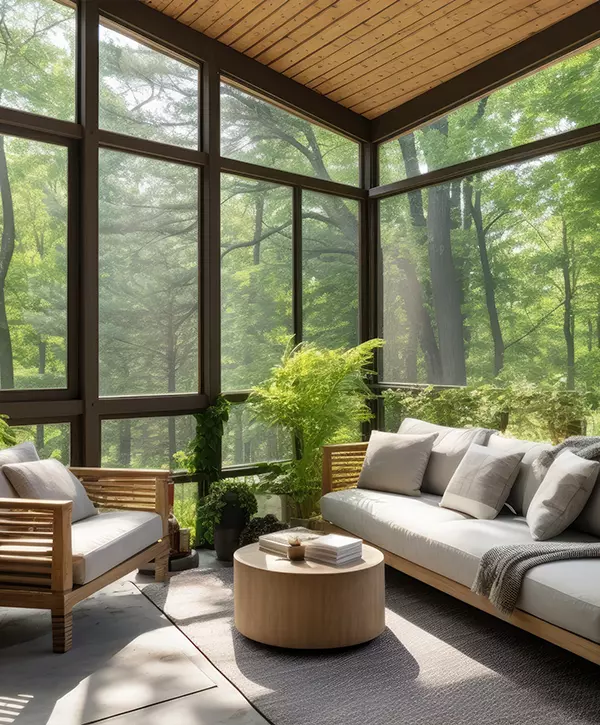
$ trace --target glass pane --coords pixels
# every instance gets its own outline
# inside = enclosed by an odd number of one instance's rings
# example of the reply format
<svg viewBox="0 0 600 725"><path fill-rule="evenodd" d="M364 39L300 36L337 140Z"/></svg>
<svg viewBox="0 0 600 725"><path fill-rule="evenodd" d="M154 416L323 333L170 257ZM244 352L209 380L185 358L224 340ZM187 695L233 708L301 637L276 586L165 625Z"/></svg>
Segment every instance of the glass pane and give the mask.
<svg viewBox="0 0 600 725"><path fill-rule="evenodd" d="M221 83L221 152L223 156L268 167L334 181L355 186L359 185L359 144L332 131L319 126L227 83Z"/></svg>
<svg viewBox="0 0 600 725"><path fill-rule="evenodd" d="M101 459L103 467L166 469L175 468L174 457L177 452L184 451L195 432L195 420L192 415L191 416L153 417L135 419L103 420L101 426Z"/></svg>
<svg viewBox="0 0 600 725"><path fill-rule="evenodd" d="M64 147L0 135L0 230L2 238L0 253L0 388L6 389L66 388L67 304L67 228L68 222L67 176L68 154Z"/></svg>
<svg viewBox="0 0 600 725"><path fill-rule="evenodd" d="M229 419L224 430L222 459L224 466L230 466L289 459L292 455L292 443L290 435L283 430L267 426L254 418L251 408L246 403L231 405Z"/></svg>
<svg viewBox="0 0 600 725"><path fill-rule="evenodd" d="M484 173L380 202L383 282L384 372L385 381L457 385L499 381L553 382L594 391L600 382L600 285L598 249L598 190L600 186L600 143Z"/></svg>
<svg viewBox="0 0 600 725"><path fill-rule="evenodd" d="M197 68L151 48L125 35L107 27L100 26L99 62L100 66L100 94L99 123L101 128L146 139L194 148L198 148L198 72Z"/></svg>
<svg viewBox="0 0 600 725"><path fill-rule="evenodd" d="M303 339L327 348L350 347L358 344L358 292L359 280L358 263L359 253L358 202L324 194L302 191L303 323Z"/></svg>
<svg viewBox="0 0 600 725"><path fill-rule="evenodd" d="M16 435L17 443L22 443L28 441L33 442L41 459L56 458L65 465L69 465L70 461L70 429L71 427L69 423L51 423L23 426L17 426L13 427L13 431Z"/></svg>
<svg viewBox="0 0 600 725"><path fill-rule="evenodd" d="M0 5L0 22L2 30L0 34L0 105L70 121L75 119L76 14L74 9L53 0L1 0Z"/></svg>
<svg viewBox="0 0 600 725"><path fill-rule="evenodd" d="M292 192L290 188L223 174L221 192L222 331L221 336L222 358L222 389L231 391L247 389L265 379L272 367L280 361L292 334Z"/></svg>
<svg viewBox="0 0 600 725"><path fill-rule="evenodd" d="M465 105L445 117L414 132L383 144L379 148L380 184L386 184L571 130L600 122L600 46L596 46L513 83L478 101Z"/></svg>
<svg viewBox="0 0 600 725"><path fill-rule="evenodd" d="M190 167L107 150L100 150L99 228L100 234L99 282L100 304L99 346L101 395L157 394L195 392L198 385L198 286L197 282L198 246L198 171Z"/></svg>

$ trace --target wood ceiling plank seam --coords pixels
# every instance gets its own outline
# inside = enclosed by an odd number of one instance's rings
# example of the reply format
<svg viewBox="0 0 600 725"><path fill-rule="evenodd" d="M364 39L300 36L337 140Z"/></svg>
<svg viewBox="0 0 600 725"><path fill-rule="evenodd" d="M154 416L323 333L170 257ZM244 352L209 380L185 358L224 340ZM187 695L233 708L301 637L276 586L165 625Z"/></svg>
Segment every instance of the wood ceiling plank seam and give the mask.
<svg viewBox="0 0 600 725"><path fill-rule="evenodd" d="M163 8L165 8L172 0L144 0L145 4L146 4L155 9L162 12Z"/></svg>
<svg viewBox="0 0 600 725"><path fill-rule="evenodd" d="M381 107L389 100L392 108L403 103L448 79L454 77L498 53L509 48L575 12L574 7L581 7L580 3L574 2L561 2L557 8L513 30L493 38L488 35L488 41L457 57L461 61L453 67L453 71L449 74L442 72L428 69L413 77L411 85L394 86L390 89L381 90L368 98L347 106L352 109L360 108L364 111L354 111L361 113L370 113L373 109ZM446 48L438 53L450 53L451 49ZM410 96L410 89L414 88L415 92ZM436 67L440 68L441 64L437 62ZM425 82L421 82L422 76Z"/></svg>
<svg viewBox="0 0 600 725"><path fill-rule="evenodd" d="M186 9L183 13L178 16L177 20L182 23L189 26L205 13L207 9L210 9L214 4L216 0L195 0L190 7Z"/></svg>
<svg viewBox="0 0 600 725"><path fill-rule="evenodd" d="M376 52L372 49L366 52L366 58L353 65L327 82L313 88L319 92L328 95L335 92L341 99L345 88L357 83L359 79L365 78L365 87L375 76L387 77L387 67L396 61L399 67L403 67L407 58L409 58L432 39L439 40L443 38L450 40L456 35L460 36L470 32L469 28L487 27L487 17L494 8L504 8L508 15L513 14L514 8L522 6L521 0L497 0L493 7L472 15L469 2L456 7L455 12L451 15L441 15L432 21L414 23L404 34L399 34L393 43L386 43L386 48Z"/></svg>
<svg viewBox="0 0 600 725"><path fill-rule="evenodd" d="M285 5L285 10L277 10L272 13L262 22L244 33L245 34L230 45L240 52L247 54L258 44L265 41L278 33L289 23L294 22L298 15L304 12L312 5L316 4L316 0L286 0Z"/></svg>
<svg viewBox="0 0 600 725"><path fill-rule="evenodd" d="M442 51L452 46L465 38L470 38L475 48L478 44L479 36L488 25L489 12L484 11L459 23L448 31L440 33L433 27L425 28L410 36L419 43L410 47L403 46L403 52L388 59L386 55L378 56L380 65L366 73L356 75L348 82L326 95L337 102L344 102L352 96L367 89L375 95L374 87L401 72L404 79L412 67L417 66L425 59L429 60L432 64L436 63L435 57L439 51L434 50L437 44L442 43ZM526 22L539 16L531 5L514 12L514 7L521 4L516 0L502 0L495 6L502 6L507 13L504 20L512 20L511 27L517 25L522 21ZM536 2L562 4L565 0L538 0ZM371 63L364 63L361 67L373 67ZM436 44L432 44L432 39Z"/></svg>
<svg viewBox="0 0 600 725"><path fill-rule="evenodd" d="M264 0L243 18L233 25L218 38L219 42L231 45L245 36L248 32L261 24L264 20L278 11L284 5L289 1L287 0Z"/></svg>
<svg viewBox="0 0 600 725"><path fill-rule="evenodd" d="M283 38L269 49L258 56L257 60L268 65L278 72L282 72L287 65L284 59L287 54L294 51L301 43L305 43L316 37L321 33L330 33L335 26L356 11L359 7L368 6L371 0L345 0L346 4L339 2L335 3L301 26L291 31Z"/></svg>
<svg viewBox="0 0 600 725"><path fill-rule="evenodd" d="M392 5L397 4L397 0L382 0L375 13L372 4L367 2L354 9L345 16L334 22L325 30L321 27L317 27L315 33L310 37L298 43L293 50L281 57L276 62L271 64L272 68L291 77L295 72L295 66L308 58L310 60L318 51L324 49L326 53L331 47L335 48L335 41L356 29L375 16L383 12Z"/></svg>
<svg viewBox="0 0 600 725"><path fill-rule="evenodd" d="M334 90L341 84L335 81L336 77L345 73L350 73L350 79L354 76L354 69L359 63L372 58L374 53L380 53L390 47L395 47L401 40L419 29L444 20L451 25L452 21L448 15L448 7L453 5L455 12L473 0L453 0L439 8L439 1L434 1L432 11L426 15L422 15L422 3L418 3L421 7L413 8L402 20L404 27L402 31L396 31L390 34L389 24L384 25L379 32L377 28L345 46L343 51L317 63L313 71L320 74L305 85L324 93ZM319 86L329 81L333 84L325 91L321 91ZM299 77L294 76L295 81L302 82Z"/></svg>
<svg viewBox="0 0 600 725"><path fill-rule="evenodd" d="M211 37L214 37L208 33L207 29L224 14L228 12L240 2L244 0L218 0L218 2L213 2L212 5L207 8L204 13L197 18L190 26L191 27Z"/></svg>
<svg viewBox="0 0 600 725"><path fill-rule="evenodd" d="M204 32L217 39L224 33L236 24L237 22L245 17L259 6L262 5L262 0L238 0L238 2L228 11L220 16L213 24L206 28Z"/></svg>
<svg viewBox="0 0 600 725"><path fill-rule="evenodd" d="M170 17L177 18L179 14L189 7L190 5L194 3L194 0L172 0L163 7L162 12Z"/></svg>
<svg viewBox="0 0 600 725"><path fill-rule="evenodd" d="M251 57L256 58L262 53L268 51L273 45L281 40L289 32L303 23L308 21L315 15L319 13L322 9L334 4L339 0L312 0L308 5L293 17L285 19L276 30L271 32L267 38L259 38L245 53Z"/></svg>

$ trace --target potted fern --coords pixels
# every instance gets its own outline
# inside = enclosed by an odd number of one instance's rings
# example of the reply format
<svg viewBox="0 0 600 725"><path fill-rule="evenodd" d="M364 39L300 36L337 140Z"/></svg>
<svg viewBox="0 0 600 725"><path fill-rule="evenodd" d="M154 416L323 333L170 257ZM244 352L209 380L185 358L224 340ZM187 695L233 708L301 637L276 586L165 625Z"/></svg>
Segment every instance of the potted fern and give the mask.
<svg viewBox="0 0 600 725"><path fill-rule="evenodd" d="M266 476L261 488L272 493L288 494L294 503L297 517L305 519L317 513L321 482L322 446L329 443L357 440L360 434L360 424L373 418L367 401L374 397L365 380L371 370L374 350L382 346L383 340L374 339L350 349L328 350L306 343L287 350L280 364L273 369L269 379L253 389L250 400L255 417L270 426L280 426L292 435L294 442L294 455L291 461L278 465Z"/></svg>

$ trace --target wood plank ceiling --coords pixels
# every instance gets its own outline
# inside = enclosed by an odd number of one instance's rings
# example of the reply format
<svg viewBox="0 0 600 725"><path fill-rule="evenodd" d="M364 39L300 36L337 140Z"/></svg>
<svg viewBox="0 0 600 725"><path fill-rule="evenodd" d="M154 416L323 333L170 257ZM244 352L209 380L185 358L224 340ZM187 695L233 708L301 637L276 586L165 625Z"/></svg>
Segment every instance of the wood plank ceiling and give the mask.
<svg viewBox="0 0 600 725"><path fill-rule="evenodd" d="M597 0L141 0L146 4L270 67L370 119L409 100L589 5Z"/></svg>

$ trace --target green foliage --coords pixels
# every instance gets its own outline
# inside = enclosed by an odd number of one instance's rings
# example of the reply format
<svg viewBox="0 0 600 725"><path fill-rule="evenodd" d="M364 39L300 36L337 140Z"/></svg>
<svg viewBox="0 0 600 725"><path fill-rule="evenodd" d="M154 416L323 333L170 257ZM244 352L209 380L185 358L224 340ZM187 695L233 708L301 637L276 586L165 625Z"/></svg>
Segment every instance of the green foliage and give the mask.
<svg viewBox="0 0 600 725"><path fill-rule="evenodd" d="M272 370L271 376L265 383L254 388L250 398L250 403L256 416L268 425L281 427L289 432L296 442L293 461L279 466L271 477L270 485L273 492L290 494L299 507L301 514L308 516L315 510L320 485L322 446L339 440L340 434L371 419L372 413L366 401L373 396L365 381L371 367L374 350L382 346L382 341L376 339L347 350L325 350L311 344L302 344L286 352L281 363Z"/></svg>
<svg viewBox="0 0 600 725"><path fill-rule="evenodd" d="M7 415L0 414L0 447L10 447L15 445L17 441L17 436L16 438L15 432L9 425L7 421L9 419Z"/></svg>
<svg viewBox="0 0 600 725"><path fill-rule="evenodd" d="M249 517L257 512L257 501L250 485L240 480L222 480L213 483L209 493L198 503L197 534L198 542L205 541L209 543L214 543L214 526L220 522L223 510L228 503L241 508Z"/></svg>
<svg viewBox="0 0 600 725"><path fill-rule="evenodd" d="M244 529L241 534L239 543L241 547L258 542L259 537L271 533L287 529L289 525L278 520L274 514L268 514L263 517L256 517L252 519Z"/></svg>
<svg viewBox="0 0 600 725"><path fill-rule="evenodd" d="M185 528L190 530L190 541L192 546L196 546L198 543L196 535L198 496L198 487L196 482L191 483L177 483L175 486L173 508L173 512L179 523L181 528Z"/></svg>
<svg viewBox="0 0 600 725"><path fill-rule="evenodd" d="M219 396L214 404L195 414L196 424L195 437L191 440L186 453L178 453L175 457L177 463L193 474L199 474L210 483L219 479L221 468L221 442L225 425L229 416L230 404L223 396Z"/></svg>
<svg viewBox="0 0 600 725"><path fill-rule="evenodd" d="M560 383L533 385L522 381L501 387L486 385L457 388L435 388L431 386L418 390L387 390L383 392L385 411L385 426L387 430L396 430L404 418L412 417L451 427L471 427L478 426L501 430L514 437L532 440L549 440L556 443L571 435L580 434L585 428L585 422L591 411L590 396L582 392L566 390Z"/></svg>

